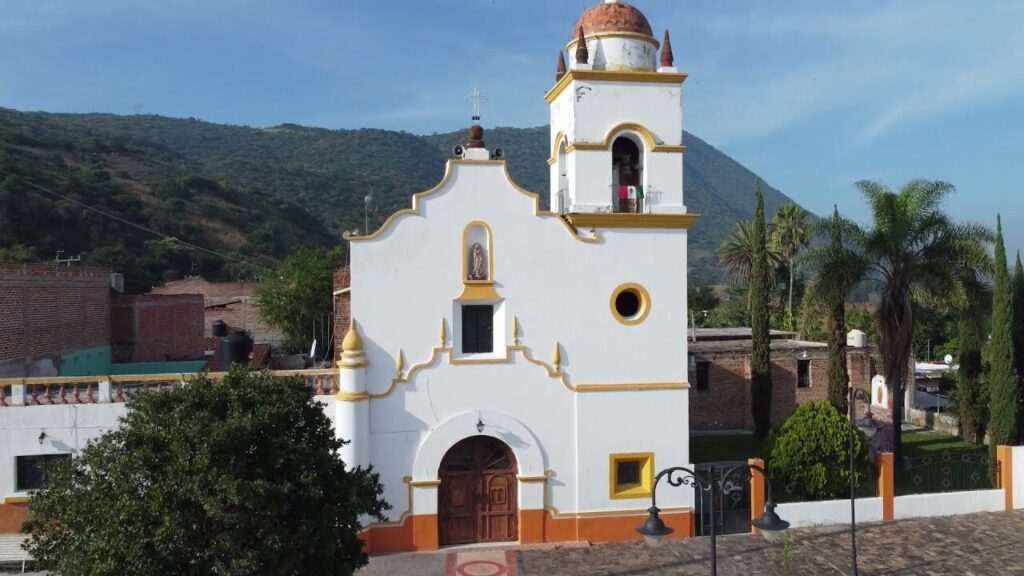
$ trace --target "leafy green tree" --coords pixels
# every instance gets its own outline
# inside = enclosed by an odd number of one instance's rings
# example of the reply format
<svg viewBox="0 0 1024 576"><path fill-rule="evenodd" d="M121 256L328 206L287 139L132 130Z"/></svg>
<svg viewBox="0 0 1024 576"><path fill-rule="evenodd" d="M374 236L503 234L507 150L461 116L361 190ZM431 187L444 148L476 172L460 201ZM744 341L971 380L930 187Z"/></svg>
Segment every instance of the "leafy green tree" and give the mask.
<svg viewBox="0 0 1024 576"><path fill-rule="evenodd" d="M263 282L257 290L257 300L263 320L282 330L285 336L283 347L296 352L309 350L314 337L320 350L328 350L331 335L333 302L333 274L343 261L341 248L330 250L315 248L297 250L287 257L270 280Z"/></svg>
<svg viewBox="0 0 1024 576"><path fill-rule="evenodd" d="M847 413L849 379L847 370L846 347L846 301L852 289L865 275L866 265L862 257L844 241L844 236L849 237L852 224L843 220L835 207L831 218L817 226L817 230L828 234L828 244L811 249L806 255L805 262L815 274L807 293L828 313L828 399L840 413Z"/></svg>
<svg viewBox="0 0 1024 576"><path fill-rule="evenodd" d="M770 273L770 264L767 245L767 234L764 217L764 205L759 180L755 180L755 212L752 229L751 290L751 322L752 336L751 385L752 413L756 435L762 439L768 435L771 424L771 408L772 386L770 361L769 308Z"/></svg>
<svg viewBox="0 0 1024 576"><path fill-rule="evenodd" d="M788 284L786 313L789 318L793 318L793 300L795 269L794 263L799 253L808 246L812 233L812 227L806 222L807 212L794 203L790 203L779 207L771 223L770 232L773 244L785 263L788 273Z"/></svg>
<svg viewBox="0 0 1024 576"><path fill-rule="evenodd" d="M688 291L688 309L698 327L704 327L708 324L711 313L718 307L721 302L713 287L708 285L690 285Z"/></svg>
<svg viewBox="0 0 1024 576"><path fill-rule="evenodd" d="M828 402L805 402L773 431L765 442L766 465L778 497L786 501L823 500L848 496L850 483L849 458L849 421ZM858 485L871 475L867 444L859 430L854 429L854 482Z"/></svg>
<svg viewBox="0 0 1024 576"><path fill-rule="evenodd" d="M361 515L382 519L387 508L377 474L371 469L346 467L337 454L344 441L336 439L331 422L301 378L279 379L235 365L222 381L201 377L173 391L132 394L119 427L106 433L65 464L50 469L48 486L34 494L29 504L31 537L27 548L43 567L65 576L121 576L206 575L323 574L348 575L367 562L358 534Z"/></svg>
<svg viewBox="0 0 1024 576"><path fill-rule="evenodd" d="M989 342L990 366L989 384L990 388L990 421L988 427L991 447L1014 444L1018 438L1018 409L1020 400L1017 379L1014 373L1013 326L1013 306L1011 280L1008 271L1000 218L997 215L997 226L994 257L995 267L993 292L991 337Z"/></svg>
<svg viewBox="0 0 1024 576"><path fill-rule="evenodd" d="M942 200L955 190L950 183L913 179L896 193L875 182L861 181L856 184L867 201L873 219L869 229L853 228L851 238L868 266L868 277L876 281L880 299L877 315L879 346L885 376L893 406L893 420L900 423L903 419L905 383L911 355L911 344L914 331L913 307L914 303L958 307L966 301L967 293L961 280L963 269L982 267L987 258L986 245L991 233L983 227L972 224L955 224L941 209ZM893 439L894 458L897 466L902 466L902 440L898 432Z"/></svg>

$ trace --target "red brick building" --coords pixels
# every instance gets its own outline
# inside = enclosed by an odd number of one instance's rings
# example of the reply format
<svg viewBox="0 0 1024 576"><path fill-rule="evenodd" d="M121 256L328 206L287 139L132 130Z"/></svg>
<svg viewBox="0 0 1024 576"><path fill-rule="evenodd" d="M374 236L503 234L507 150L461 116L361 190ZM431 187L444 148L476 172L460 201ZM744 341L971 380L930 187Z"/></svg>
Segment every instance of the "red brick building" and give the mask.
<svg viewBox="0 0 1024 576"><path fill-rule="evenodd" d="M723 329L697 329L689 346L690 430L753 430L751 409L751 332L749 328L727 328ZM772 425L777 424L794 411L801 402L827 400L828 383L827 370L827 343L797 340L795 333L771 331ZM870 381L875 371L869 348L847 347L848 370L852 384L870 391Z"/></svg>
<svg viewBox="0 0 1024 576"><path fill-rule="evenodd" d="M197 276L166 283L164 286L154 288L150 294L194 294L203 296L205 311L204 332L207 337L212 335L211 326L214 321L223 320L231 329L240 329L249 332L256 343L265 342L278 345L283 339L283 334L277 329L268 325L260 318L258 305L256 301L256 289L259 284L251 282L211 282Z"/></svg>
<svg viewBox="0 0 1024 576"><path fill-rule="evenodd" d="M163 295L147 294L114 294L111 307L111 341L113 361L118 363L135 362L159 362L173 360L200 359L204 357L204 297L198 294Z"/></svg>
<svg viewBox="0 0 1024 576"><path fill-rule="evenodd" d="M335 342L341 342L341 340L347 332L351 318L351 295L350 291L351 283L351 272L349 267L345 266L335 271L333 280L334 324L333 334L335 335Z"/></svg>
<svg viewBox="0 0 1024 576"><path fill-rule="evenodd" d="M51 263L0 263L0 377L19 377L50 376L74 372L89 372L91 367L110 363L111 306L110 270L102 267L59 267Z"/></svg>

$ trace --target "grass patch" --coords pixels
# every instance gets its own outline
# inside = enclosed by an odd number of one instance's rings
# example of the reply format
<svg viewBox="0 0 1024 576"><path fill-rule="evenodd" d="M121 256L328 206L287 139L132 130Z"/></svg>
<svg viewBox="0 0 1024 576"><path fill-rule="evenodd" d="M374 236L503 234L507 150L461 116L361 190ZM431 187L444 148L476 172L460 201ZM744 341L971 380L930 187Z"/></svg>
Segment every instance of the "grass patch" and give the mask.
<svg viewBox="0 0 1024 576"><path fill-rule="evenodd" d="M947 451L958 453L986 453L988 449L984 444L980 446L968 444L958 437L946 434L930 431L905 431L901 434L905 456L910 457L929 455L935 455Z"/></svg>
<svg viewBox="0 0 1024 576"><path fill-rule="evenodd" d="M739 434L737 435L703 435L690 437L690 451L692 463L699 463L721 461L744 461L750 458L760 458L764 455L761 440L752 434Z"/></svg>

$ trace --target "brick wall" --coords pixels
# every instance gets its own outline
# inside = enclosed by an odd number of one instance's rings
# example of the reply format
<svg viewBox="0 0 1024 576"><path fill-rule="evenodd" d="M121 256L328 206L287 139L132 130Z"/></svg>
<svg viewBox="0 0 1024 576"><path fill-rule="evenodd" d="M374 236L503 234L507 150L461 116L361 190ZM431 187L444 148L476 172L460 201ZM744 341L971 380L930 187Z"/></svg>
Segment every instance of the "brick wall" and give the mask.
<svg viewBox="0 0 1024 576"><path fill-rule="evenodd" d="M692 430L752 430L750 375L750 353L733 351L717 352L702 351L695 354L697 361L709 361L709 388L705 391L697 390L695 372L690 370L690 425ZM823 349L808 350L810 387L797 388L798 355L794 351L773 352L771 368L773 386L771 416L773 425L779 423L794 411L802 402L826 400L828 396L827 351ZM868 349L848 349L848 372L854 385L870 390L871 365L873 361Z"/></svg>
<svg viewBox="0 0 1024 576"><path fill-rule="evenodd" d="M60 267L44 263L0 263L0 376L12 377L56 374L36 372L44 359L51 359L55 371L61 354L81 349L107 345L110 341L110 306L109 269L100 267Z"/></svg>
<svg viewBox="0 0 1024 576"><path fill-rule="evenodd" d="M154 362L202 358L204 354L203 338L204 334L204 296L199 294L162 295L146 294L135 295L115 294L111 307L112 343L114 362Z"/></svg>
<svg viewBox="0 0 1024 576"><path fill-rule="evenodd" d="M333 280L334 298L334 335L335 343L340 344L348 330L351 319L351 294L349 291L339 294L340 290L351 287L351 274L350 267L342 267L335 271Z"/></svg>
<svg viewBox="0 0 1024 576"><path fill-rule="evenodd" d="M204 335L212 336L212 323L216 320L223 320L230 328L246 330L253 336L255 342L268 342L274 344L282 342L283 335L279 330L263 322L259 315L259 309L256 299L256 289L259 284L252 282L210 282L200 277L192 277L181 280L169 282L163 286L154 288L150 294L197 294L203 296L205 308Z"/></svg>

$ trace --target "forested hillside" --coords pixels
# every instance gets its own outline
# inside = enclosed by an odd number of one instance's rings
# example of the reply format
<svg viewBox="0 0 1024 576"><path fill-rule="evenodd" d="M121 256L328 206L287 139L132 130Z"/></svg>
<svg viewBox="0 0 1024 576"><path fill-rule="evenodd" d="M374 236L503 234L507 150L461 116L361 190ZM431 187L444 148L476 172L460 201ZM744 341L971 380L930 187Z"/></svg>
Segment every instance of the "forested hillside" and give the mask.
<svg viewBox="0 0 1024 576"><path fill-rule="evenodd" d="M368 217L372 229L393 211L408 206L411 194L432 187L441 177L452 146L465 140L463 131L425 136L373 129L329 130L287 124L270 128L253 128L147 115L25 113L0 108L0 258L52 259L58 250L83 255L83 261L106 264L125 272L130 286L140 288L193 272L216 278L260 275L297 245L337 245L344 230L364 229L364 196L372 193L374 202ZM754 174L695 136L685 133L685 199L690 210L703 214L690 235L691 279L698 283L720 281L713 252L737 220L751 217ZM549 136L547 127L487 129L487 147L504 147L512 176L522 187L538 192L547 203ZM92 206L174 238L226 255L221 257L139 229L82 207ZM764 185L768 212L789 200L775 189Z"/></svg>

